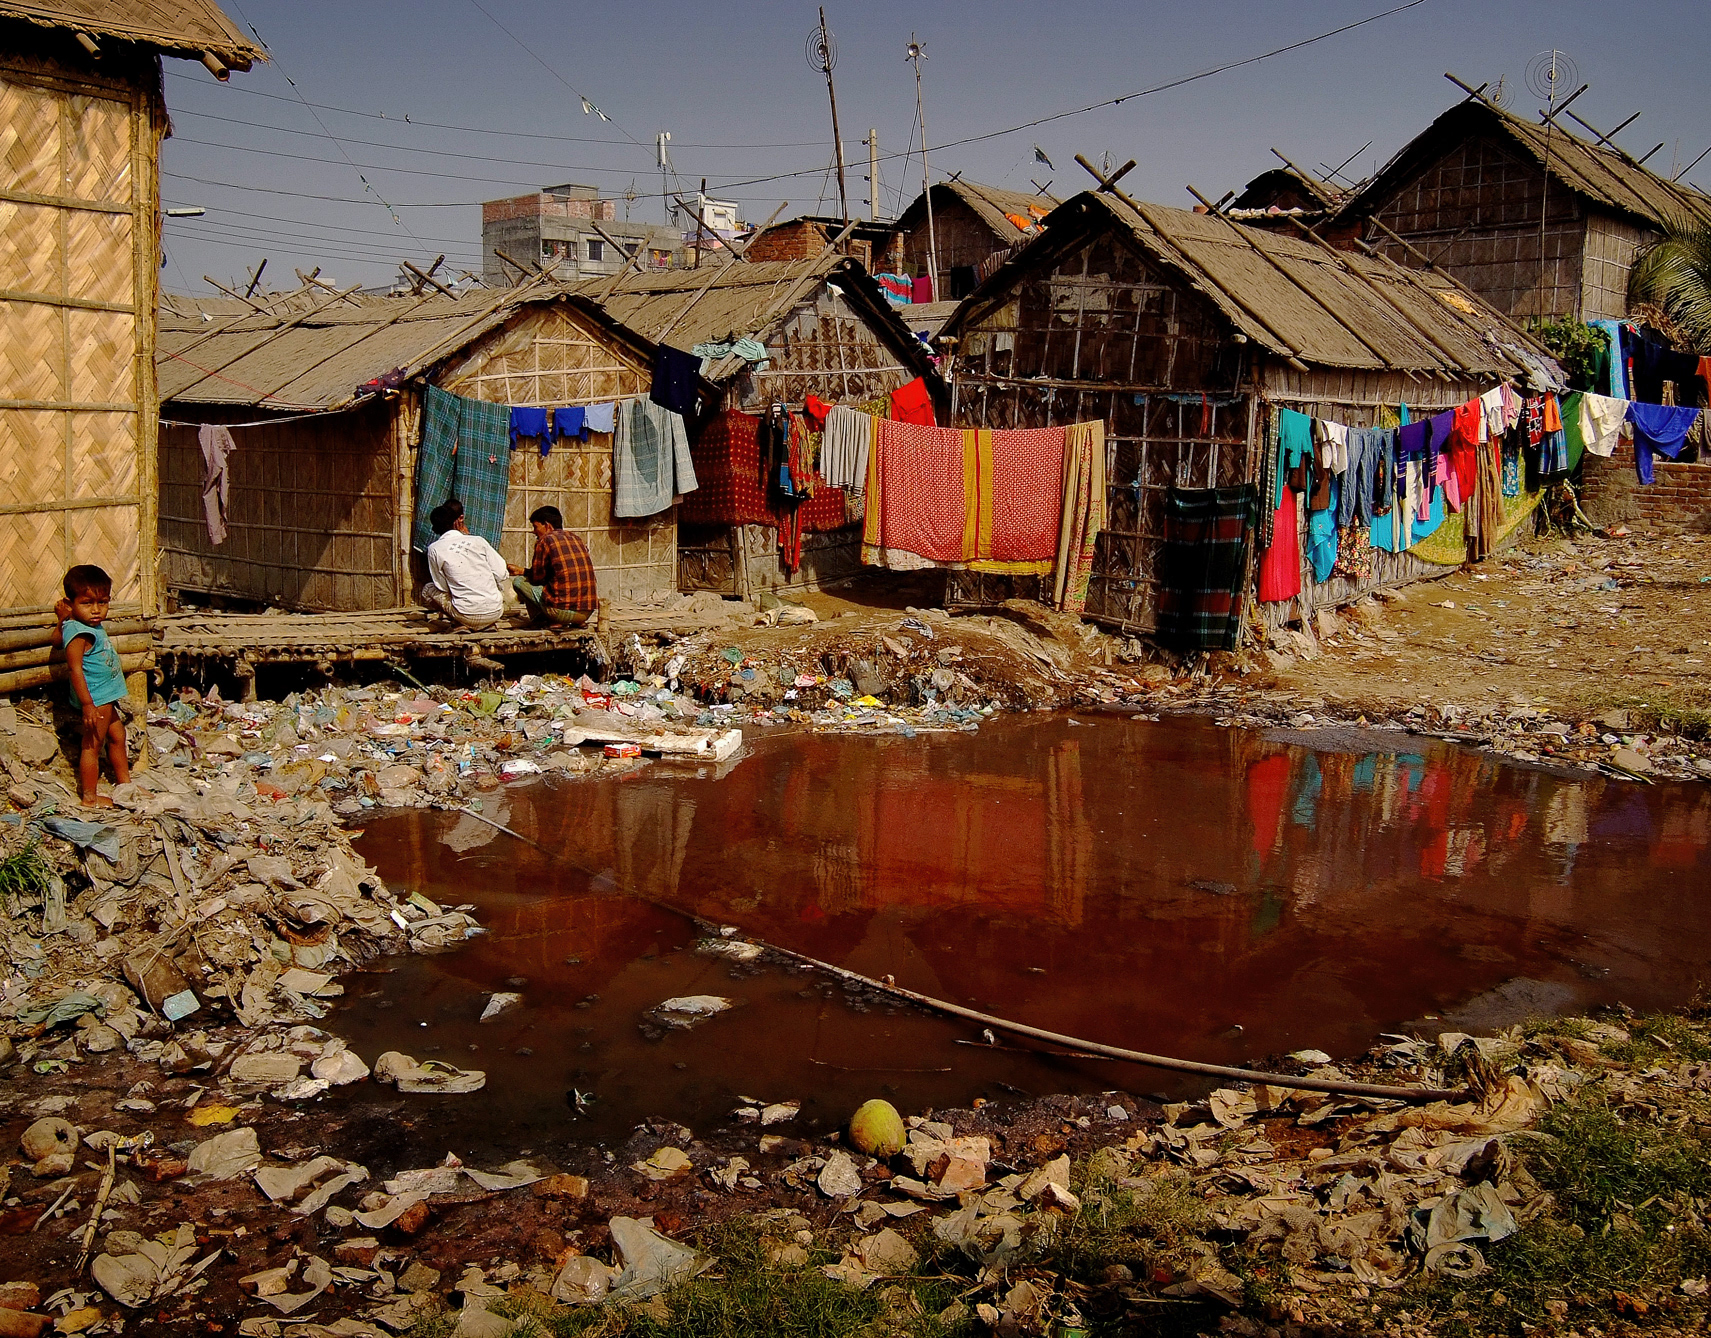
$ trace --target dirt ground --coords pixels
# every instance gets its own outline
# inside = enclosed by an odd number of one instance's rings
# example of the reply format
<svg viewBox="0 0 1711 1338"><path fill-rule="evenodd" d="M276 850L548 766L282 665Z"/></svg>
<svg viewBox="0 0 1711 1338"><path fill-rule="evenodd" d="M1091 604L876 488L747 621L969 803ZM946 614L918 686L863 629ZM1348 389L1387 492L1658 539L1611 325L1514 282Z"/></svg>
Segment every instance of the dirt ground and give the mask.
<svg viewBox="0 0 1711 1338"><path fill-rule="evenodd" d="M1663 717L1679 732L1699 736L1711 722L1711 538L1684 536L1537 540L1436 582L1417 585L1326 620L1317 653L1299 639L1273 652L1274 685L1302 696L1385 715L1416 704L1457 704L1468 710L1509 703L1536 706L1576 723L1615 709L1631 710L1634 724Z"/></svg>

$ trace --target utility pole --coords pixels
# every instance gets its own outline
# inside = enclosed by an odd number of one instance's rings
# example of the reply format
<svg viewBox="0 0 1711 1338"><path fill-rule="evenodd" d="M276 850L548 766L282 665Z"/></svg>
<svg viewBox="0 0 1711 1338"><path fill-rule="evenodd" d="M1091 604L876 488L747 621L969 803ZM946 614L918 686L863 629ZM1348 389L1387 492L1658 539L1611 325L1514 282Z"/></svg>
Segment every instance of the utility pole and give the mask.
<svg viewBox="0 0 1711 1338"><path fill-rule="evenodd" d="M809 35L806 53L809 65L825 74L829 93L841 213L844 223L849 222L844 151L839 124L832 73L837 56L835 40L826 27L824 6L819 7L819 25Z"/></svg>
<svg viewBox="0 0 1711 1338"><path fill-rule="evenodd" d="M877 129L870 127L866 143L869 153L869 222L877 221L879 217L878 206L879 177L878 170L878 148Z"/></svg>
<svg viewBox="0 0 1711 1338"><path fill-rule="evenodd" d="M938 258L927 156L927 132L924 113L920 64L927 56L923 43L918 42L912 32L905 59L914 63L917 88L917 105L921 134L923 173L923 192L926 203L929 238L929 273L934 300L939 298Z"/></svg>
<svg viewBox="0 0 1711 1338"><path fill-rule="evenodd" d="M666 211L665 215L666 225L671 226L671 206L667 174L671 167L668 147L671 137L670 131L661 131L656 139L658 167L662 177L662 204Z"/></svg>

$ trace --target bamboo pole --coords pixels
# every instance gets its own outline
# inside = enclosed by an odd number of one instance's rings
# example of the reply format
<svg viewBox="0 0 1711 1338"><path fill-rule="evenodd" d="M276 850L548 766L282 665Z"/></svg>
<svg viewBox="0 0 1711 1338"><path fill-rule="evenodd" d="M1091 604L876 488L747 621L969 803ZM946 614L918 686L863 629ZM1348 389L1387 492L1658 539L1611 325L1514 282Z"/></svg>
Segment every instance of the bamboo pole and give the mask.
<svg viewBox="0 0 1711 1338"><path fill-rule="evenodd" d="M0 654L0 671L23 669L65 661L64 650L56 644L43 644ZM124 656L149 651L153 645L153 637L149 632L111 637L112 643L123 661Z"/></svg>
<svg viewBox="0 0 1711 1338"><path fill-rule="evenodd" d="M69 681L69 666L61 662L13 670L0 673L0 693L8 694L62 682ZM127 675L155 668L155 657L152 651L121 655L121 671Z"/></svg>
<svg viewBox="0 0 1711 1338"><path fill-rule="evenodd" d="M4 652L57 644L58 622L51 618L46 623L18 630L0 631L0 652ZM140 618L110 619L102 625L109 636L116 639L126 635L152 632L152 620Z"/></svg>

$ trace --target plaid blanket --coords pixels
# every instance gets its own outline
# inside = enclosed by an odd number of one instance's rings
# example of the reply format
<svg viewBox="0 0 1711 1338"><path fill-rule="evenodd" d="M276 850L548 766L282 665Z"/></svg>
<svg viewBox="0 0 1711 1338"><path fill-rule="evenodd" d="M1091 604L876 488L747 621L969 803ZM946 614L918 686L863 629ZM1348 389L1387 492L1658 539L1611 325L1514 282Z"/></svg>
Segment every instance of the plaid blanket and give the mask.
<svg viewBox="0 0 1711 1338"><path fill-rule="evenodd" d="M1234 650L1240 630L1249 530L1256 524L1258 509L1257 492L1252 484L1217 489L1172 491L1168 498L1164 542L1159 558L1157 634L1162 641L1181 649Z"/></svg>
<svg viewBox="0 0 1711 1338"><path fill-rule="evenodd" d="M872 564L887 564L887 552L903 552L937 563L986 572L1044 575L1055 566L1063 504L1065 428L1012 430L942 429L883 419L876 424L869 462L863 560Z"/></svg>
<svg viewBox="0 0 1711 1338"><path fill-rule="evenodd" d="M436 537L428 518L433 509L451 497L463 502L467 527L497 548L502 535L510 473L509 406L468 399L429 385L424 394L421 443L418 458L412 546L423 553Z"/></svg>
<svg viewBox="0 0 1711 1338"><path fill-rule="evenodd" d="M646 517L668 510L676 496L693 492L698 486L683 418L649 399L639 398L623 402L618 407L613 460L614 493L613 512L615 517Z"/></svg>
<svg viewBox="0 0 1711 1338"><path fill-rule="evenodd" d="M759 524L782 530L792 516L769 505L767 488L762 480L758 444L759 417L729 410L715 415L691 445L692 464L701 487L686 497L678 515L681 523L720 525ZM844 489L821 488L794 508L801 532L825 532L847 524Z"/></svg>

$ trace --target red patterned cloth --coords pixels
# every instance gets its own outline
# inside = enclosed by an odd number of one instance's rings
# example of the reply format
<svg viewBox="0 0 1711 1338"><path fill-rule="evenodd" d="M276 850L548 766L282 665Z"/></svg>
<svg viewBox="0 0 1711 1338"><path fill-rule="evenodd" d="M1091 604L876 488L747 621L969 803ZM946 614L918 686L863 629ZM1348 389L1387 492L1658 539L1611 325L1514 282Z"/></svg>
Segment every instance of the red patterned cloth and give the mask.
<svg viewBox="0 0 1711 1338"><path fill-rule="evenodd" d="M793 517L769 507L767 491L762 482L757 435L760 421L757 416L729 410L715 416L690 448L699 487L686 495L679 509L680 523L727 525L757 524L783 529ZM803 532L820 532L841 528L846 524L844 489L823 487L794 510Z"/></svg>
<svg viewBox="0 0 1711 1338"><path fill-rule="evenodd" d="M1000 431L933 428L895 421L880 421L870 456L863 560L885 563L885 551L899 551L932 561L1016 574L1045 574L1055 567L1063 503L1065 428Z"/></svg>
<svg viewBox="0 0 1711 1338"><path fill-rule="evenodd" d="M931 395L923 378L918 377L893 392L890 397L891 418L896 421L930 427L934 426L935 420Z"/></svg>

